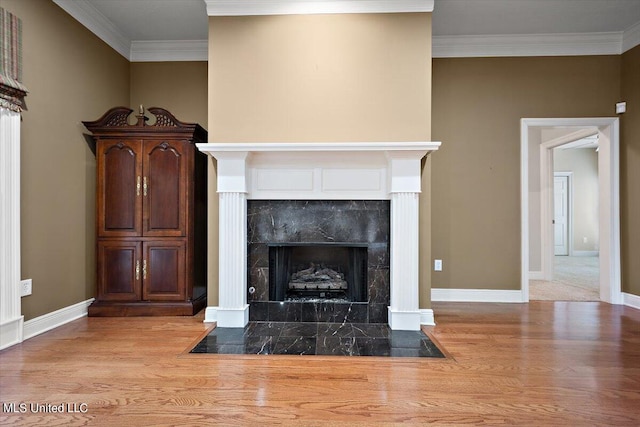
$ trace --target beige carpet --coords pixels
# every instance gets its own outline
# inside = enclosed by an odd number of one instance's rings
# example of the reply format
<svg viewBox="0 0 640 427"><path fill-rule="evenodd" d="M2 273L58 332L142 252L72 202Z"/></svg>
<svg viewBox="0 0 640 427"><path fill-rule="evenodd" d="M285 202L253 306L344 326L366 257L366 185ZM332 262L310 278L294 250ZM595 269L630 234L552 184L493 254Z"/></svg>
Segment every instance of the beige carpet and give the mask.
<svg viewBox="0 0 640 427"><path fill-rule="evenodd" d="M599 301L599 261L598 257L578 257L556 256L554 264L554 281L544 281L530 280L529 296L530 300L549 300L572 301Z"/></svg>

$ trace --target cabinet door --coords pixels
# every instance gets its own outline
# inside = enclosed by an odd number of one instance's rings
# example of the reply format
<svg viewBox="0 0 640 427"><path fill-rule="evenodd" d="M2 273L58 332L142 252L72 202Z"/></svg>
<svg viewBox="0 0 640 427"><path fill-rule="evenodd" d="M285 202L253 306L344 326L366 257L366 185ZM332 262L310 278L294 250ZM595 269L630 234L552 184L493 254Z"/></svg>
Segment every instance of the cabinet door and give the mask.
<svg viewBox="0 0 640 427"><path fill-rule="evenodd" d="M97 163L98 182L97 195L98 210L97 219L98 236L105 237L139 236L142 232L142 203L140 194L142 173L142 159L140 154L143 142L127 140L111 141L107 140L98 142Z"/></svg>
<svg viewBox="0 0 640 427"><path fill-rule="evenodd" d="M119 241L98 241L98 299L102 300L121 301L138 301L141 297L141 288L142 284L141 277L141 242Z"/></svg>
<svg viewBox="0 0 640 427"><path fill-rule="evenodd" d="M186 143L182 141L144 141L143 182L144 191L143 214L143 235L148 236L185 236L186 224L187 194L187 154L185 149Z"/></svg>
<svg viewBox="0 0 640 427"><path fill-rule="evenodd" d="M184 240L179 240L171 241L167 240L165 241L155 241L145 242L143 246L144 253L143 268L143 299L151 301L170 301L185 300L186 294L186 246Z"/></svg>

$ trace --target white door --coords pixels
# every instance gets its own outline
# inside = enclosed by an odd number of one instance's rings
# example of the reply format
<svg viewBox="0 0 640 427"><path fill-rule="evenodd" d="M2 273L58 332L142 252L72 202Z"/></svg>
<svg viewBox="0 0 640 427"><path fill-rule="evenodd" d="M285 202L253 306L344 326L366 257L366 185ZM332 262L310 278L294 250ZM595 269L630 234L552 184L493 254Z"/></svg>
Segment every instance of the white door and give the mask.
<svg viewBox="0 0 640 427"><path fill-rule="evenodd" d="M554 255L569 255L569 246L568 241L569 237L568 233L569 209L569 176L554 176L554 234L555 246Z"/></svg>

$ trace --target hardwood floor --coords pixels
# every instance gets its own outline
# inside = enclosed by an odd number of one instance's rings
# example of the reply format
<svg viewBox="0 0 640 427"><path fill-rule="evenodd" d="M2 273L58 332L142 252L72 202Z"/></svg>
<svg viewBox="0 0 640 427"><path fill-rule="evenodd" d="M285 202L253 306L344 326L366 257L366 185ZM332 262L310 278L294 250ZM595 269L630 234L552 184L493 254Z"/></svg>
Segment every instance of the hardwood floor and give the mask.
<svg viewBox="0 0 640 427"><path fill-rule="evenodd" d="M540 302L525 304L433 303L438 325L427 330L447 354L447 359L426 359L320 356L260 356L187 354L209 327L202 323L202 317L106 318L84 318L0 352L0 399L3 405L0 425L96 425L100 426L223 425L392 425L396 424L515 425L602 425L635 426L640 424L640 311L631 308L591 302ZM74 413L30 413L29 404L70 405ZM28 405L26 413L6 413L11 403Z"/></svg>

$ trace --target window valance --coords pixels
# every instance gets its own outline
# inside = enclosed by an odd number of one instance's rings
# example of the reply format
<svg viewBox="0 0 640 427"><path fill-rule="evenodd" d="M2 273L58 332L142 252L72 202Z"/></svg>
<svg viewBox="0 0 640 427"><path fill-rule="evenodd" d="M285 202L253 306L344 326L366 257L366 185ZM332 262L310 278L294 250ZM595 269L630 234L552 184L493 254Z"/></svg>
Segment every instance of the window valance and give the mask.
<svg viewBox="0 0 640 427"><path fill-rule="evenodd" d="M26 87L21 83L22 79L22 25L21 20L11 13L0 7L0 107L19 112L26 110L25 97L27 93Z"/></svg>

